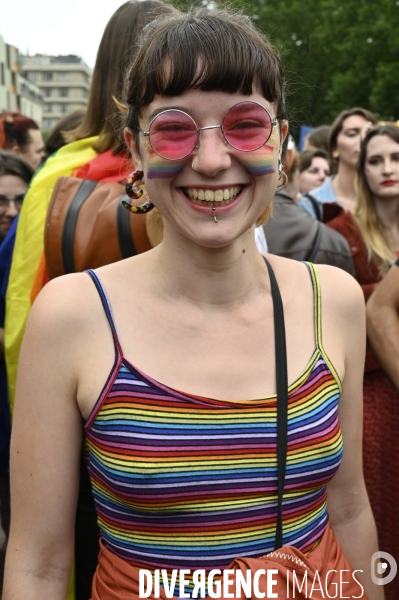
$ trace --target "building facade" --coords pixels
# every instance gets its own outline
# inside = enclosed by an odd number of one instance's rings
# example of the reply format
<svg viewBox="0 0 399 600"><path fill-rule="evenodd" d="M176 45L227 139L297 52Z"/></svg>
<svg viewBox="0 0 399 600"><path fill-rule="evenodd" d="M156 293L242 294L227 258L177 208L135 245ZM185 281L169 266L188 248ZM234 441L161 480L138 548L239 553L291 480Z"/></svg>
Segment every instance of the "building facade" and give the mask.
<svg viewBox="0 0 399 600"><path fill-rule="evenodd" d="M39 88L43 98L43 127L49 129L53 127L58 120L66 114L78 109L87 108L91 75L91 70L80 57L74 55L62 56L47 56L38 54L34 56L21 56L21 72L25 79Z"/></svg>
<svg viewBox="0 0 399 600"><path fill-rule="evenodd" d="M42 96L39 88L36 84L25 79L20 72L20 62L21 56L17 48L5 42L0 35L0 112L19 112L24 115L33 119L41 128L42 124Z"/></svg>

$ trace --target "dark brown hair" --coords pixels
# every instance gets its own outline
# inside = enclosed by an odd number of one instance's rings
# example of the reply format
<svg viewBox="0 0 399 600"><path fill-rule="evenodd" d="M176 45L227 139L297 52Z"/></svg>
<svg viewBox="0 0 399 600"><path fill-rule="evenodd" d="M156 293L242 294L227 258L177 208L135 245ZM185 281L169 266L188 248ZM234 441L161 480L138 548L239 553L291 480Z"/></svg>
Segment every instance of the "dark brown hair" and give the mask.
<svg viewBox="0 0 399 600"><path fill-rule="evenodd" d="M324 150L319 149L315 150L306 150L299 154L299 171L302 172L308 169L311 165L314 158L318 157L322 158L326 160L330 168L331 168L328 154Z"/></svg>
<svg viewBox="0 0 399 600"><path fill-rule="evenodd" d="M306 135L305 139L309 144L315 148L323 150L327 153L329 153L329 138L331 127L330 125L322 125L315 128Z"/></svg>
<svg viewBox="0 0 399 600"><path fill-rule="evenodd" d="M29 184L32 177L34 173L34 171L30 165L16 153L5 150L0 150L0 177L6 175L12 175L21 178L25 183Z"/></svg>
<svg viewBox="0 0 399 600"><path fill-rule="evenodd" d="M58 120L50 132L46 141L46 151L49 156L67 143L65 134L78 128L83 121L86 113L86 109L77 109Z"/></svg>
<svg viewBox="0 0 399 600"><path fill-rule="evenodd" d="M18 145L21 151L26 151L28 146L32 141L28 130L38 130L39 128L35 121L17 112L7 112L0 115L0 148L5 149L10 149Z"/></svg>
<svg viewBox="0 0 399 600"><path fill-rule="evenodd" d="M355 115L362 116L365 120L375 124L378 122L374 114L367 110L359 107L353 107L355 108L348 109L341 112L334 121L331 127L329 139L329 150L331 155L336 148L338 135L342 130L344 121L349 117Z"/></svg>
<svg viewBox="0 0 399 600"><path fill-rule="evenodd" d="M249 18L238 12L223 10L194 9L186 14L176 12L157 19L146 28L141 43L141 47L128 73L125 89L125 101L127 105L127 112L125 124L136 132L142 108L149 105L156 95L178 96L188 89L199 89L205 91L219 91L251 95L255 85L268 101L275 104L277 116L281 119L285 117L284 100L284 80L282 63L276 51L260 32L254 28Z"/></svg>
<svg viewBox="0 0 399 600"><path fill-rule="evenodd" d="M137 38L146 24L157 14L171 12L172 8L157 0L132 0L121 5L109 20L101 40L93 73L89 99L85 118L79 127L65 136L69 142L97 135L99 139L93 144L93 148L100 153L119 145L121 141L115 131L115 121L118 117L118 110L112 97L120 97L123 89L124 73L136 49Z"/></svg>

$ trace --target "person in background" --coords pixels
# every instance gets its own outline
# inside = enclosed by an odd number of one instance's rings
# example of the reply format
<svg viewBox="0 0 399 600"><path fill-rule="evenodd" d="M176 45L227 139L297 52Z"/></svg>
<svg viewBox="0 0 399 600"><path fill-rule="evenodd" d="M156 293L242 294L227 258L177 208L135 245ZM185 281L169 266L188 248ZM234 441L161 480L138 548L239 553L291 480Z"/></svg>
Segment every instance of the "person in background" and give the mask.
<svg viewBox="0 0 399 600"><path fill-rule="evenodd" d="M132 0L120 5L106 26L98 51L92 78L87 109L82 123L74 130L65 133L65 139L68 143L48 159L30 186L20 217L7 294L10 309L7 313L6 334L6 354L10 403L12 409L15 392L16 373L19 353L26 322L33 300L48 280L44 256L44 233L47 210L54 187L59 176L74 176L99 181L121 181L127 176L131 165L125 153L117 125L119 116L114 97L119 97L122 92L124 72L136 49L137 36L145 25L158 13L172 11L172 7L157 0Z"/></svg>
<svg viewBox="0 0 399 600"><path fill-rule="evenodd" d="M326 264L338 267L354 276L354 268L350 248L345 238L339 233L319 222L297 206L294 198L290 193L289 181L291 171L295 166L296 155L289 149L288 135L283 145L282 159L284 172L288 175L288 183L286 187L277 192L273 199L273 215L263 226L268 244L268 251L273 254L301 261L309 260L317 264ZM295 187L292 193L296 193Z"/></svg>
<svg viewBox="0 0 399 600"><path fill-rule="evenodd" d="M315 128L306 135L304 139L303 151L314 150L322 150L328 154L329 154L329 136L331 128L329 125L322 125Z"/></svg>
<svg viewBox="0 0 399 600"><path fill-rule="evenodd" d="M136 50L137 36L156 14L173 12L173 8L157 0L133 0L124 3L117 9L106 26L98 51L92 78L87 110L81 124L75 129L64 134L64 138L68 143L47 159L46 163L34 179L25 198L19 221L7 293L7 311L5 333L7 370L10 404L13 409L16 376L19 353L26 322L33 300L48 281L44 256L44 234L47 210L54 187L59 176L72 176L104 182L121 182L133 168L124 148L117 124L119 113L114 98L122 95L124 73ZM91 578L97 564L98 552L98 530L87 470L82 455L81 460L81 477L75 540L75 600L88 600L91 593Z"/></svg>
<svg viewBox="0 0 399 600"><path fill-rule="evenodd" d="M370 283L365 291L366 300L378 286L380 280L386 277L390 267L399 256L399 128L392 124L376 125L368 130L361 144L357 173L357 184L358 196L354 214L367 249L366 261L362 271L369 273ZM391 554L395 557L399 558L399 520L397 516L397 500L399 492L399 472L398 467L399 445L399 394L389 377L374 358L374 364L367 360L364 378L364 423L363 446L364 474L372 508L376 520L380 549ZM399 578L397 577L385 588L386 600L396 600L399 596ZM379 327L374 320L374 329ZM374 280L370 276L374 273Z"/></svg>
<svg viewBox="0 0 399 600"><path fill-rule="evenodd" d="M4 328L5 306L5 291L8 279L10 261L9 257L12 252L13 242L15 236L16 218L21 208L25 192L33 175L33 169L19 155L0 149L0 518L0 522L2 527L0 555L0 597L2 586L5 554L4 545L9 531L10 513L9 466L9 446L11 429L10 418L10 412L8 400L6 371L4 357Z"/></svg>
<svg viewBox="0 0 399 600"><path fill-rule="evenodd" d="M318 149L314 150L306 150L299 154L299 190L300 194L305 194L321 186L330 175L330 167L328 155L325 151Z"/></svg>
<svg viewBox="0 0 399 600"><path fill-rule="evenodd" d="M368 301L366 307L368 337L372 347L382 367L391 380L399 393L399 258L395 263L373 292Z"/></svg>
<svg viewBox="0 0 399 600"><path fill-rule="evenodd" d="M296 199L299 192L299 166L298 153L295 142L291 134L288 134L285 143L285 163L287 167L286 173L287 175L287 183L284 191L292 198Z"/></svg>
<svg viewBox="0 0 399 600"><path fill-rule="evenodd" d="M0 148L5 149L18 154L36 171L44 160L46 153L42 136L39 128L35 121L16 112L7 112L0 114Z"/></svg>
<svg viewBox="0 0 399 600"><path fill-rule="evenodd" d="M32 176L33 172L30 166L22 159L21 159L12 152L0 150L0 247L21 209L23 199L29 182Z"/></svg>
<svg viewBox="0 0 399 600"><path fill-rule="evenodd" d="M50 132L45 145L47 155L50 156L53 154L67 143L66 136L67 133L78 128L85 117L86 111L85 109L78 109L61 118L54 126Z"/></svg>
<svg viewBox="0 0 399 600"><path fill-rule="evenodd" d="M5 543L9 528L9 491L8 468L8 451L10 436L10 409L8 399L6 364L4 358L4 338L5 300L15 240L18 218L23 199L34 172L30 165L14 152L0 150L0 157L0 396L1 400L0 417L0 488L1 516L5 531L0 536L4 541L0 548ZM47 153L51 154L65 144L61 132L76 127L84 116L84 111L80 110L66 116L58 122L50 133L46 148ZM0 550L0 597L2 588L4 561L5 553Z"/></svg>
<svg viewBox="0 0 399 600"><path fill-rule="evenodd" d="M378 123L376 117L366 109L356 107L344 111L337 117L331 127L329 139L329 150L332 161L337 165L337 174L330 177L319 187L312 191L312 196L321 204L326 203L336 203L353 214L356 202L356 192L355 187L356 169L359 156L361 132L369 125ZM318 217L313 204L307 197L299 199L299 205L313 216Z"/></svg>

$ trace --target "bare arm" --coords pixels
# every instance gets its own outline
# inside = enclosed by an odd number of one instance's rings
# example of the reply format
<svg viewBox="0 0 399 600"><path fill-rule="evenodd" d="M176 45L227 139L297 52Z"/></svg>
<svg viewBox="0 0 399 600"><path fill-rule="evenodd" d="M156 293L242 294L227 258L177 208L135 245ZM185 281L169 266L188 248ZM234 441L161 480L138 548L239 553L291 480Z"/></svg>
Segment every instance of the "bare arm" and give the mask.
<svg viewBox="0 0 399 600"><path fill-rule="evenodd" d="M343 392L340 399L339 414L344 446L343 460L337 474L328 485L328 510L331 525L344 553L354 570L360 570L364 573L357 574L370 600L382 600L384 596L383 588L374 584L371 579L371 557L378 549L377 533L363 477L362 458L362 431L363 409L362 395L365 348L365 313L363 296L360 288L355 281L345 277L344 285L339 285L340 281L332 282L336 293L328 295L333 300L327 302L330 314L325 316L335 324L336 337L340 336L343 342L345 359L343 385ZM323 299L328 297L323 289Z"/></svg>
<svg viewBox="0 0 399 600"><path fill-rule="evenodd" d="M394 384L399 392L399 265L391 268L386 276L376 289L370 298L366 306L367 318L367 331L370 342L383 368Z"/></svg>
<svg viewBox="0 0 399 600"><path fill-rule="evenodd" d="M74 527L78 487L79 460L82 440L82 419L75 399L77 390L77 355L76 344L80 339L79 309L72 304L65 281L51 283L40 295L31 312L22 347L19 365L11 449L11 474L12 520L6 560L3 600L65 600L74 552Z"/></svg>

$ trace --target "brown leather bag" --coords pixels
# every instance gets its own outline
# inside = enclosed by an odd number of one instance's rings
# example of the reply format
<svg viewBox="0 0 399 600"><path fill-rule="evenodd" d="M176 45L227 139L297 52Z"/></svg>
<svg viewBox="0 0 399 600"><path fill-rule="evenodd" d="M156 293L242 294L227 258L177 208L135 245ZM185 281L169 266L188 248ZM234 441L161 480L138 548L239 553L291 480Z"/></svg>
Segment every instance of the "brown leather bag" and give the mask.
<svg viewBox="0 0 399 600"><path fill-rule="evenodd" d="M45 254L47 271L50 279L64 274L83 271L90 268L97 268L146 251L152 248L155 243L151 243L147 231L147 215L132 214L122 206L121 201L123 197L127 198L122 184L114 182L106 183L92 181L69 176L62 176L58 179L52 195L47 214L45 236ZM146 201L144 193L141 201Z"/></svg>

